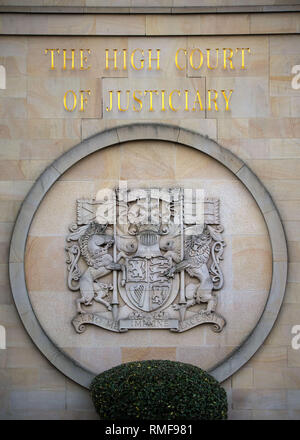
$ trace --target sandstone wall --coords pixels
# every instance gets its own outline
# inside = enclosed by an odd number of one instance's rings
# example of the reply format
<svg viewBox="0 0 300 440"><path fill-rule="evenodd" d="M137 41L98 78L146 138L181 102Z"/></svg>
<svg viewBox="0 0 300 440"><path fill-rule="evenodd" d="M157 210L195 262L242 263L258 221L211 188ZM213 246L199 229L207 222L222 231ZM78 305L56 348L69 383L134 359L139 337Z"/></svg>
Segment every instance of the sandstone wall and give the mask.
<svg viewBox="0 0 300 440"><path fill-rule="evenodd" d="M8 248L13 225L22 201L37 177L53 160L82 140L108 127L137 121L142 118L103 118L102 97L102 81L109 81L115 75L104 73L103 57L92 58L92 62L99 63L96 70L79 79L76 73L54 74L41 61L40 54L47 47L89 47L96 53L103 53L106 47L126 48L155 46L167 49L174 47L212 47L221 45L252 48L254 54L246 72L242 74L220 71L200 74L201 79L188 69L179 79L202 81L204 90L224 86L241 92L232 104L233 112L205 112L201 117L173 118L167 113L163 121L195 130L212 138L244 160L266 186L279 209L287 235L290 262L287 291L279 317L269 337L251 360L224 384L228 392L231 418L286 418L300 418L300 353L291 347L291 327L300 323L300 180L300 90L291 89L291 67L299 63L300 17L297 13L171 16L163 15L112 16L90 15L82 17L43 16L1 15L0 62L7 70L7 89L0 91L0 322L7 329L7 350L0 350L0 418L96 418L87 392L54 369L33 344L23 327L14 306L8 279ZM173 179L175 171L182 178L197 178L204 162L186 148L167 144L159 148L149 145L137 154L137 145L114 147L102 153L103 169L94 169L92 160L85 159L85 164L75 167L55 184L32 227L28 245L32 300L39 313L43 311L41 295L50 283L46 269L44 281L35 277L37 259L47 268L48 263L43 255L44 239L63 246L65 227L72 217L73 201L77 194L93 191L96 185L135 173L134 161L138 156L137 178L150 179L164 173L167 179ZM240 252L247 249L251 258L267 258L256 281L263 292L269 279L268 247L254 235L265 236L265 231L250 200L247 209L254 219L240 235L230 239ZM58 98L66 87L92 87L96 92L91 98L88 111L82 116L79 112L67 113ZM156 343L149 351L144 341L135 347L130 343L120 351L105 352L108 365L135 358L161 357L161 350ZM226 351L223 335L217 343L207 330L205 342L208 346L219 345ZM169 84L177 84L172 64L163 72ZM187 359L185 352L180 357L171 345L166 345L168 358ZM121 74L133 87L137 79L137 73L128 71ZM216 171L227 184L238 187L221 168ZM52 286L53 305L58 308L59 288ZM148 169L149 159L155 157L160 168ZM148 116L145 112L142 119L162 120L161 114ZM66 293L63 300L72 303L72 293ZM61 222L56 222L55 215L61 210ZM95 362L91 354L85 362ZM261 231L251 231L253 225ZM174 170L176 154L178 167ZM174 155L171 166L169 155ZM67 200L71 203L63 210ZM77 349L76 356L83 356Z"/></svg>

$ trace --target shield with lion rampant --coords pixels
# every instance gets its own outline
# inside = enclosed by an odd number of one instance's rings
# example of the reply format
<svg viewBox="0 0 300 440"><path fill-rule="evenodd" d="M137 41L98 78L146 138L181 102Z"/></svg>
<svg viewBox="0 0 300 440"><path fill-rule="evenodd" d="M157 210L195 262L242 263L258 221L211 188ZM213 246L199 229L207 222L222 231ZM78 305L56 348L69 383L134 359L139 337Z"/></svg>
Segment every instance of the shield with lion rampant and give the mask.
<svg viewBox="0 0 300 440"><path fill-rule="evenodd" d="M156 310L163 306L167 301L171 293L172 285L172 280L166 275L172 264L169 259L162 256L147 259L139 257L134 257L126 259L126 270L127 274L126 281L126 290L128 301L128 306L133 305L142 311L149 312Z"/></svg>

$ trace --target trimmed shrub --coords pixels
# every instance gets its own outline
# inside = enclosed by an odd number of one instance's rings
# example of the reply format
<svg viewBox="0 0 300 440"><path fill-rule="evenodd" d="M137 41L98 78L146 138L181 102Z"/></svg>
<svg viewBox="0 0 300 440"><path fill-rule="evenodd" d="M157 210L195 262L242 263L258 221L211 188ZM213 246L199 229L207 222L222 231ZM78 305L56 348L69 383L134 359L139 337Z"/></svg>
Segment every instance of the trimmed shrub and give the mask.
<svg viewBox="0 0 300 440"><path fill-rule="evenodd" d="M96 409L101 419L108 420L217 420L227 419L227 399L226 392L212 376L198 367L189 364L164 360L149 360L151 361L132 362L120 365L104 372L95 377L91 385L91 396Z"/></svg>

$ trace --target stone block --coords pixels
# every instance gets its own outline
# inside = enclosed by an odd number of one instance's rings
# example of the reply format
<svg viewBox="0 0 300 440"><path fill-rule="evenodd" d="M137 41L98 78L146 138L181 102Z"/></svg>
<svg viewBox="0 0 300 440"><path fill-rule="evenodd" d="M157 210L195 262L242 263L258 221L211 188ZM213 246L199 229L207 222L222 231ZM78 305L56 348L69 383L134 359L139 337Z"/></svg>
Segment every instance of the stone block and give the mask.
<svg viewBox="0 0 300 440"><path fill-rule="evenodd" d="M262 118L255 119L249 119L249 133L250 137L255 138L296 138L300 136L300 126L299 119L295 118L278 118L274 119ZM284 167L281 168L284 169Z"/></svg>
<svg viewBox="0 0 300 440"><path fill-rule="evenodd" d="M7 350L2 350L1 348L0 355L0 366L1 370L4 369L6 369L7 363Z"/></svg>
<svg viewBox="0 0 300 440"><path fill-rule="evenodd" d="M300 284L298 283L292 283L288 282L285 294L284 302L287 303L297 303L297 305L300 301ZM290 258L291 262L293 260L291 255L290 254ZM295 242L298 244L299 244L299 242ZM290 246L289 246L290 248L292 247ZM297 255L299 255L298 252Z"/></svg>
<svg viewBox="0 0 300 440"><path fill-rule="evenodd" d="M285 34L294 33L298 33L300 24L300 13L293 13L278 14L274 13L264 14L251 14L250 19L250 34L259 34L263 33L270 34L276 34L281 33Z"/></svg>
<svg viewBox="0 0 300 440"><path fill-rule="evenodd" d="M5 108L3 115L7 118L6 106L11 105L13 103L21 107L16 110L18 113L14 113L20 115L24 114L24 105L21 100L27 97L27 90L26 77L18 75L19 76L13 76L10 72L10 75L7 75L6 82L6 89L1 89L1 98L15 98L8 101L3 100L3 107L0 108ZM14 100L18 97L18 101ZM0 63L3 65L1 62L1 56L0 59Z"/></svg>
<svg viewBox="0 0 300 440"><path fill-rule="evenodd" d="M290 416L289 411L279 410L265 410L261 409L259 410L253 410L252 415L252 420L289 420Z"/></svg>
<svg viewBox="0 0 300 440"><path fill-rule="evenodd" d="M12 410L21 411L26 411L35 410L39 409L40 411L61 410L65 410L65 391L36 390L32 391L19 391L15 390L10 392L10 406Z"/></svg>
<svg viewBox="0 0 300 440"><path fill-rule="evenodd" d="M75 14L75 15L64 16L66 14L59 14L55 16L49 16L47 22L47 29L46 34L55 35L67 35L71 33L73 35L90 35L96 33L96 21L94 15L86 15L84 16Z"/></svg>
<svg viewBox="0 0 300 440"><path fill-rule="evenodd" d="M229 346L224 347L208 346L180 347L180 345L177 349L176 360L182 362L190 363L208 371L214 368L218 362L220 356L223 358L229 356L232 352L234 348Z"/></svg>
<svg viewBox="0 0 300 440"><path fill-rule="evenodd" d="M16 180L12 181L0 181L0 200L6 200L13 201L11 200L21 201L23 200L33 184L33 181ZM11 229L7 234L6 241L9 241ZM0 230L3 228L5 224L0 224ZM2 241L1 239L0 237L0 241Z"/></svg>
<svg viewBox="0 0 300 440"><path fill-rule="evenodd" d="M16 218L21 205L21 201L9 200L0 200L0 221L3 222L11 222L15 221Z"/></svg>
<svg viewBox="0 0 300 440"><path fill-rule="evenodd" d="M292 90L290 82L284 81L285 88L281 91L285 96L272 96L270 99L271 115L276 118L285 117L292 118L296 118L300 116L300 97L291 96L286 96L290 90ZM271 82L271 86L273 86L273 82ZM276 92L271 92L274 93Z"/></svg>
<svg viewBox="0 0 300 440"><path fill-rule="evenodd" d="M238 389L252 389L254 384L253 383L253 368L247 366L242 368L232 376L232 387Z"/></svg>
<svg viewBox="0 0 300 440"><path fill-rule="evenodd" d="M180 130L178 142L195 148L204 153L206 153L220 162L228 168L235 174L242 168L244 164L238 157L231 154L228 150L224 150L215 142L205 137L199 138L198 134L188 131Z"/></svg>
<svg viewBox="0 0 300 440"><path fill-rule="evenodd" d="M289 389L291 390L287 390L287 405L289 409L298 410L300 409L300 391L299 389L295 390L296 389Z"/></svg>
<svg viewBox="0 0 300 440"><path fill-rule="evenodd" d="M66 386L66 378L62 373L55 369L51 367L49 368L40 368L38 372L38 379L39 377L38 383L39 389L44 390L65 390Z"/></svg>
<svg viewBox="0 0 300 440"><path fill-rule="evenodd" d="M176 347L146 347L148 348L142 347L122 347L121 352L122 350L122 363L134 361L151 360L159 360L163 359L176 361Z"/></svg>
<svg viewBox="0 0 300 440"><path fill-rule="evenodd" d="M265 366L270 365L270 367L282 367L287 366L287 348L283 346L276 347L272 347L265 345L258 350L248 364L255 367L257 365L261 367L263 365Z"/></svg>
<svg viewBox="0 0 300 440"><path fill-rule="evenodd" d="M226 139L239 138L248 138L253 136L249 136L249 119L236 118L232 119L217 119L218 131L218 138Z"/></svg>
<svg viewBox="0 0 300 440"><path fill-rule="evenodd" d="M253 369L254 388L258 390L261 389L286 389L286 384L285 371L283 368L270 366L267 364L264 366L255 366L254 371Z"/></svg>
<svg viewBox="0 0 300 440"><path fill-rule="evenodd" d="M7 368L30 368L45 367L49 367L49 364L45 357L42 355L34 345L30 347L12 347L7 350Z"/></svg>
<svg viewBox="0 0 300 440"><path fill-rule="evenodd" d="M85 181L76 181L76 175L80 177L80 169L82 172L81 178L88 178L88 170L94 169L95 173L101 173L102 164L101 160L96 162L91 155L88 160L92 167L86 163L85 167L81 167L82 163L78 164L79 170L74 170L75 166L61 178L67 181L57 181L51 190L47 195L40 207L37 217L34 218L30 231L30 236L42 236L53 235L66 237L68 230L68 226L74 222L76 214L76 199L84 199L89 197L95 195L97 191L93 182ZM62 221L57 222L58 216ZM85 168L86 173L85 177L83 168ZM94 177L91 172L90 178ZM103 166L104 170L108 168Z"/></svg>
<svg viewBox="0 0 300 440"><path fill-rule="evenodd" d="M268 238L261 236L258 241L257 237L233 236L233 286L235 290L253 290L260 291L269 290L270 286L272 269L272 264L271 251Z"/></svg>
<svg viewBox="0 0 300 440"><path fill-rule="evenodd" d="M298 201L279 201L277 204L281 217L283 221L287 220L288 221L299 221L300 219L300 202Z"/></svg>
<svg viewBox="0 0 300 440"><path fill-rule="evenodd" d="M7 368L7 372L9 379L9 388L13 390L23 390L36 389L39 387L38 378L38 368Z"/></svg>
<svg viewBox="0 0 300 440"><path fill-rule="evenodd" d="M283 180L288 179L298 179L299 175L300 165L300 160L295 158L295 159L268 160L252 160L248 163L261 179Z"/></svg>
<svg viewBox="0 0 300 440"><path fill-rule="evenodd" d="M298 324L299 319L300 307L298 304L295 304L283 303L280 313L278 317L277 325L289 325L291 330L291 326L294 325Z"/></svg>
<svg viewBox="0 0 300 440"><path fill-rule="evenodd" d="M276 159L299 158L300 154L299 148L300 146L300 140L298 139L270 139L269 144L269 157L272 159Z"/></svg>
<svg viewBox="0 0 300 440"><path fill-rule="evenodd" d="M125 180L138 179L148 180L159 179L165 180L174 178L175 174L175 147L173 143L159 141L154 143L151 141L136 141L122 146L121 167L120 177ZM139 167L136 166L138 159Z"/></svg>
<svg viewBox="0 0 300 440"><path fill-rule="evenodd" d="M207 155L198 151L193 148L183 148L180 146L176 146L176 176L181 179L188 178L192 179L195 178L206 179L227 180L232 181L234 177L230 170L229 170L219 163ZM179 139L180 141L184 141L182 135Z"/></svg>
<svg viewBox="0 0 300 440"><path fill-rule="evenodd" d="M146 18L146 36L169 35L190 35L203 33L201 31L200 20L195 19L195 17L187 15L182 16L182 15L169 16L161 15L147 15Z"/></svg>
<svg viewBox="0 0 300 440"><path fill-rule="evenodd" d="M270 113L269 106L269 81L267 77L246 77L242 76L236 77L231 77L231 73L227 72L226 77L222 76L207 76L206 81L206 94L208 94L208 90L218 90L217 102L218 110L215 109L214 103L212 103L212 108L206 110L206 117L208 118L212 117L217 119L222 118L228 119L237 118L252 118L269 117ZM226 97L229 101L228 106L228 110L226 110L226 102L221 90L225 90ZM230 90L232 90L232 94L230 96Z"/></svg>
<svg viewBox="0 0 300 440"><path fill-rule="evenodd" d="M146 35L213 35L220 34L224 35L241 34L249 34L249 17L247 14L231 15L214 15L210 14L196 15L178 15L180 14L172 16L162 15L148 15L146 18Z"/></svg>
<svg viewBox="0 0 300 440"><path fill-rule="evenodd" d="M89 411L93 412L94 408L91 397L89 391L82 388L76 384L67 379L66 380L66 411L77 411L84 412Z"/></svg>
<svg viewBox="0 0 300 440"><path fill-rule="evenodd" d="M290 264L289 262L289 273L288 271L289 281L291 282L300 283L300 271L299 273L300 267L300 263L296 262L298 263L291 262Z"/></svg>
<svg viewBox="0 0 300 440"><path fill-rule="evenodd" d="M300 367L300 351L295 349L291 346L287 348L288 352L287 353L288 358L287 362L289 367ZM290 338L292 341L294 334L290 333ZM300 369L297 370L300 371ZM296 325L295 323L294 325Z"/></svg>
<svg viewBox="0 0 300 440"><path fill-rule="evenodd" d="M96 35L102 35L106 36L109 35L113 36L120 35L146 35L146 17L142 15L133 15L129 16L115 15L97 15L95 18L95 31Z"/></svg>
<svg viewBox="0 0 300 440"><path fill-rule="evenodd" d="M17 139L24 138L28 137L29 129L29 125L28 120L24 119L14 119L14 120L7 118L3 118L0 123L0 138L3 139Z"/></svg>
<svg viewBox="0 0 300 440"><path fill-rule="evenodd" d="M248 159L267 159L270 154L270 140L266 139L257 139L237 138L233 138L229 139L225 138L219 138L218 141L220 145L231 151L234 154L247 163Z"/></svg>
<svg viewBox="0 0 300 440"><path fill-rule="evenodd" d="M290 200L300 200L300 186L299 188L298 180L294 179L290 180L284 180L264 179L264 183L270 193L275 201L279 201L281 200L285 201ZM285 228L287 229L288 222L285 222ZM290 236L290 240L295 239Z"/></svg>
<svg viewBox="0 0 300 440"><path fill-rule="evenodd" d="M299 365L296 367L289 367L284 370L284 373L285 385L287 389L300 389L300 370ZM299 357L299 352L298 355Z"/></svg>
<svg viewBox="0 0 300 440"><path fill-rule="evenodd" d="M231 420L252 420L252 411L250 410L238 410L230 409L228 412L228 419Z"/></svg>
<svg viewBox="0 0 300 440"><path fill-rule="evenodd" d="M285 221L284 224L285 229L288 241L290 241L294 240L298 241L300 240L300 236L299 225L300 222L296 221Z"/></svg>
<svg viewBox="0 0 300 440"><path fill-rule="evenodd" d="M289 34L285 35L272 35L269 37L270 47L270 55L278 55L285 56L295 54L299 53L298 52L298 46L300 38L298 34L292 35L287 35ZM282 68L284 68L284 63L282 63Z"/></svg>
<svg viewBox="0 0 300 440"><path fill-rule="evenodd" d="M49 29L48 26L48 17L45 15L39 14L33 17L32 15L28 14L15 14L7 13L5 19L6 20L1 20L1 33L11 35L22 33L22 34L39 35L47 34Z"/></svg>
<svg viewBox="0 0 300 440"><path fill-rule="evenodd" d="M112 129L87 139L83 142L75 146L75 147L59 158L53 163L53 167L60 173L62 174L81 159L86 158L90 154L102 149L105 147L114 145L119 143L117 132L115 129Z"/></svg>
<svg viewBox="0 0 300 440"><path fill-rule="evenodd" d="M27 121L28 135L25 137L29 137L31 139L57 139L66 138L80 140L81 128L81 119L67 119L39 118L34 118ZM22 136L21 137L25 136L21 132Z"/></svg>
<svg viewBox="0 0 300 440"><path fill-rule="evenodd" d="M95 375L99 374L122 363L121 350L119 341L118 346L101 346L101 348L98 348L97 343L103 339L103 335L96 334L91 337L87 337L90 342L89 346L83 347L82 342L78 341L78 347L67 348L66 350L68 354L87 369L95 373ZM77 340L75 338L72 329L73 340ZM92 338L92 344L90 343Z"/></svg>
<svg viewBox="0 0 300 440"><path fill-rule="evenodd" d="M268 390L264 389L260 390L234 389L233 392L233 409L244 409L267 410L285 410L287 407L287 399L285 390Z"/></svg>
<svg viewBox="0 0 300 440"><path fill-rule="evenodd" d="M65 270L60 261L64 261L65 257L64 253L65 241L64 237L52 237L29 237L27 244L25 262L26 260L26 274L27 286L29 290L38 291L44 290L65 291L66 287L66 277ZM57 257L49 259L49 254L53 255L53 251ZM56 277L53 277L53 273L55 273ZM37 260L40 264L36 264Z"/></svg>

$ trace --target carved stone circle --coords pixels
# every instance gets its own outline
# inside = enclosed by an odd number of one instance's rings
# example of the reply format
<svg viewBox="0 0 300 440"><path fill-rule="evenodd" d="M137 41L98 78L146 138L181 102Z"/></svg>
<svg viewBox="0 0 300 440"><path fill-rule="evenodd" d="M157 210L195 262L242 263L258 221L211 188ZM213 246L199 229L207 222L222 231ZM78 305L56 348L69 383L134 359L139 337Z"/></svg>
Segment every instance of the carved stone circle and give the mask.
<svg viewBox="0 0 300 440"><path fill-rule="evenodd" d="M237 350L210 372L218 380L222 382L236 371L249 360L265 340L272 328L279 312L285 291L287 272L287 248L285 235L281 220L275 205L266 189L257 177L238 157L208 138L182 128L154 123L144 123L118 127L99 133L75 146L52 163L42 174L33 186L23 203L16 221L11 241L9 263L10 282L15 303L24 326L36 345L52 364L68 377L85 387L89 387L94 374L78 365L58 348L45 333L32 308L26 286L24 267L26 241L32 220L43 198L60 176L72 166L85 157L103 148L128 141L139 140L162 140L179 143L196 149L214 158L234 173L250 192L254 198L265 220L268 229L272 250L273 265L272 270L272 282L267 302L263 313L254 330ZM67 248L69 277L68 285L71 290L77 290L82 275L76 264L81 255L85 260L90 270L101 271L103 261L110 253L106 252L114 243L113 234L91 222L79 222L70 229ZM150 326L157 325L156 321L164 318L164 305L169 300L163 298L166 291L168 296L178 288L175 275L173 281L164 289L158 286L158 294L151 303L138 303L141 296L138 288L133 296L126 287L130 282L119 274L118 285L120 293L131 305L132 310L124 322L119 321L115 331L127 330L133 322L143 321L141 325ZM114 285L100 282L96 283L93 295L97 296L113 316L112 323L116 323L116 305L113 301L105 301L113 293ZM184 331L189 328L188 319L182 319L179 312L178 318L165 318L169 329ZM218 266L210 267L211 281L215 275L215 289L222 285L222 272ZM84 331L86 322L80 322L83 314L79 312L72 323L78 332ZM140 238L143 231L143 240L156 240L157 234L139 230ZM225 320L213 310L216 322L212 322L220 329L225 324ZM135 254L131 262L127 259L126 264L133 267L142 263L137 263L138 258L143 261L144 256ZM92 203L92 201L78 201L81 221L84 217L84 203ZM91 316L89 323L102 326L104 319ZM81 293L78 304L78 311L86 300L85 295ZM211 315L202 313L197 319L210 321ZM216 228L219 222L212 224L210 233L221 233ZM108 262L104 264L117 271L116 261ZM165 251L158 256L166 264ZM224 243L221 239L212 241L222 247ZM186 304L176 304L179 311L183 305L182 310L186 309ZM145 317L151 307L151 316ZM215 255L217 261L220 253ZM133 292L136 287L133 281ZM171 267L176 261L174 257ZM132 213L134 219L134 209Z"/></svg>

